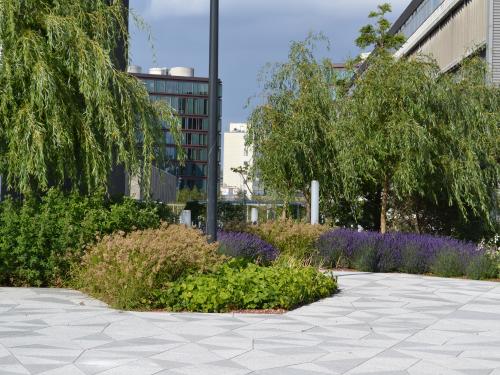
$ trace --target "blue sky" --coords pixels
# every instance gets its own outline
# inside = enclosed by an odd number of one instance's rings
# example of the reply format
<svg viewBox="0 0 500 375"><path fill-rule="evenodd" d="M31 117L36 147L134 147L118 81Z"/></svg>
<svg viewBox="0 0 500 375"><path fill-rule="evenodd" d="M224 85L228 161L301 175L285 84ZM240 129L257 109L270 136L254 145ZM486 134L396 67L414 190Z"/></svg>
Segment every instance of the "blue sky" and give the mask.
<svg viewBox="0 0 500 375"><path fill-rule="evenodd" d="M286 61L289 43L294 40L303 40L309 32L322 32L330 39L332 46L329 56L336 62L340 62L359 53L353 42L358 33L359 28L368 22L367 14L383 0L220 0L221 17L220 24L220 77L223 81L224 88L223 109L223 128L226 128L229 122L246 122L249 110L244 108L248 99L260 91L257 82L258 73L267 62ZM140 65L145 69L154 66L187 66L194 67L197 76L206 76L208 72L208 60L209 0L131 0L131 6L135 13L141 16L149 25L154 42L154 53L150 46L147 32L140 31L132 25L132 37L131 60L133 64ZM394 21L411 0L392 0L393 12L389 18Z"/></svg>

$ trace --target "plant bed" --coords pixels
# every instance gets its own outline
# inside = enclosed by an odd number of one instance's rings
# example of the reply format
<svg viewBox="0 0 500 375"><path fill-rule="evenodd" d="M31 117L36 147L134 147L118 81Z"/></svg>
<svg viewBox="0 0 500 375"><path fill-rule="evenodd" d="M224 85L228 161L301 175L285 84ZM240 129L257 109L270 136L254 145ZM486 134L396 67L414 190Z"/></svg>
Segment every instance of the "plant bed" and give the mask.
<svg viewBox="0 0 500 375"><path fill-rule="evenodd" d="M499 278L499 256L485 248L469 242L465 242L447 237L400 233L389 233L384 235L376 232L359 232L347 229L338 229L323 234L316 243L320 259L324 266L330 268L353 269L366 272L394 272L414 274L431 275L443 277L466 277L471 279L486 280Z"/></svg>
<svg viewBox="0 0 500 375"><path fill-rule="evenodd" d="M332 295L337 289L337 284L334 278L325 275L312 267L299 267L280 264L268 267L263 267L241 259L233 259L223 265L213 272L204 274L192 274L168 284L163 288L152 293L152 307L164 309L168 311L215 312L251 311L264 310L262 311L290 310Z"/></svg>

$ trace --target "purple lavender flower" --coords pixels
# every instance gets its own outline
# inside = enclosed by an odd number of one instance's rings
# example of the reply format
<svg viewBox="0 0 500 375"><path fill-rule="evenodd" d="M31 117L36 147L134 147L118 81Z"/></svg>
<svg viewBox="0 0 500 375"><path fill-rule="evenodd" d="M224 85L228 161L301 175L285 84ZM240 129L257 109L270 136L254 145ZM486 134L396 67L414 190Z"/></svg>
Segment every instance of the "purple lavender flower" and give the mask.
<svg viewBox="0 0 500 375"><path fill-rule="evenodd" d="M347 229L336 229L322 235L317 242L317 247L322 258L327 264L334 265L342 256L351 265L362 255L369 251L376 251L377 257L377 267L373 271L389 272L394 271L400 271L414 273L422 273L429 272L430 268L437 256L443 253L453 253L458 255L465 268L475 257L483 255L484 251L474 244L447 237L406 233L390 233L383 235L376 232L359 232Z"/></svg>
<svg viewBox="0 0 500 375"><path fill-rule="evenodd" d="M218 233L218 241L220 245L220 252L225 255L237 258L238 257L245 258L264 263L269 263L275 260L279 256L279 251L270 244L253 234L240 232L224 232L222 231Z"/></svg>

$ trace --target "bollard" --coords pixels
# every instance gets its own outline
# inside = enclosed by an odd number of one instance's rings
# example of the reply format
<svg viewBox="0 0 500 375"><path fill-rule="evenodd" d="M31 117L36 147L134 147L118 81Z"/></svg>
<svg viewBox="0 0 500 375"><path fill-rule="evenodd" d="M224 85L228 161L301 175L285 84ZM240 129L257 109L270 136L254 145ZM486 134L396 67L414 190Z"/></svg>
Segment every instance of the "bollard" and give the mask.
<svg viewBox="0 0 500 375"><path fill-rule="evenodd" d="M251 223L253 224L257 224L258 222L258 208L252 207L251 210Z"/></svg>
<svg viewBox="0 0 500 375"><path fill-rule="evenodd" d="M191 228L192 226L191 215L191 211L189 210L183 210L180 217L180 224L186 225L187 227Z"/></svg>
<svg viewBox="0 0 500 375"><path fill-rule="evenodd" d="M317 181L312 181L311 186L311 224L314 225L319 224L319 182Z"/></svg>

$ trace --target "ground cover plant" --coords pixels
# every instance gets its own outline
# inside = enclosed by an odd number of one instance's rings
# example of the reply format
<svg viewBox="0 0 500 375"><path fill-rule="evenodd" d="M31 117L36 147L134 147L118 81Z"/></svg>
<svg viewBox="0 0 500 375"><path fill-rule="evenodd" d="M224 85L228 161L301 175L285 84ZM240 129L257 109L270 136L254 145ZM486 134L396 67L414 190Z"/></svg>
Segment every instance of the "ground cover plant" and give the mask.
<svg viewBox="0 0 500 375"><path fill-rule="evenodd" d="M494 259L486 249L473 243L462 241L447 237L401 233L392 233L382 234L375 232L359 232L348 229L337 229L323 234L317 241L317 246L320 258L327 265L331 267L350 267L369 272L402 272L418 274L432 273L439 276L450 277L466 276L476 279L483 279L494 278L498 276L498 260Z"/></svg>
<svg viewBox="0 0 500 375"><path fill-rule="evenodd" d="M312 267L307 267L281 264L270 267L263 267L244 260L233 259L221 267L215 272L207 274L197 274L189 275L170 284L164 289L155 292L156 307L174 311L223 312L250 309L283 309L288 310L332 295L337 288L336 281L331 277L325 275Z"/></svg>
<svg viewBox="0 0 500 375"><path fill-rule="evenodd" d="M140 203L130 199L109 200L102 192L87 197L76 193L66 194L52 188L43 198L26 197L23 201L9 198L0 204L0 285L13 286L61 286L68 280L70 267L73 262L78 262L83 254L85 246L94 243L97 237L119 231L129 232L136 229L156 228L160 226L161 221L169 219L171 213L166 207L152 203Z"/></svg>
<svg viewBox="0 0 500 375"><path fill-rule="evenodd" d="M219 252L225 255L235 258L243 258L264 265L269 264L277 258L280 252L273 246L260 238L254 234L242 232L226 232L222 231L218 233Z"/></svg>
<svg viewBox="0 0 500 375"><path fill-rule="evenodd" d="M151 291L161 289L182 276L194 272L207 272L223 262L224 257L217 253L218 244L208 244L204 235L199 231L179 225L171 225L165 224L158 228L132 232L128 234L121 232L106 236L87 251L80 266L75 269L75 282L77 287L117 308L126 309L144 308L150 305Z"/></svg>

